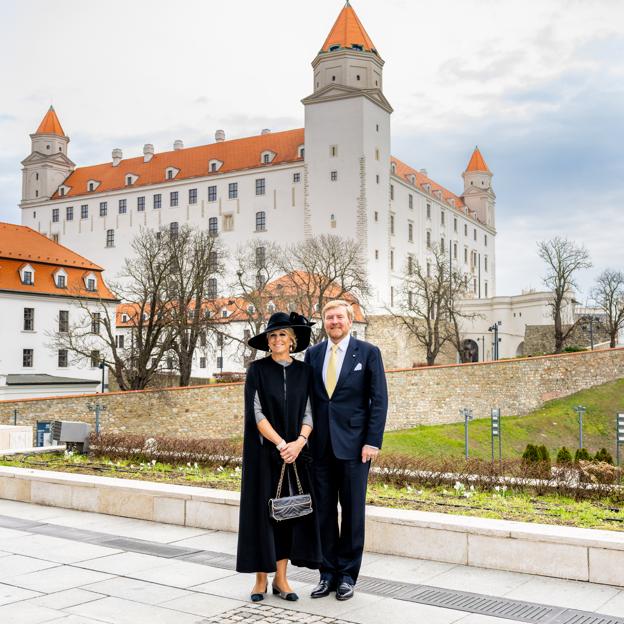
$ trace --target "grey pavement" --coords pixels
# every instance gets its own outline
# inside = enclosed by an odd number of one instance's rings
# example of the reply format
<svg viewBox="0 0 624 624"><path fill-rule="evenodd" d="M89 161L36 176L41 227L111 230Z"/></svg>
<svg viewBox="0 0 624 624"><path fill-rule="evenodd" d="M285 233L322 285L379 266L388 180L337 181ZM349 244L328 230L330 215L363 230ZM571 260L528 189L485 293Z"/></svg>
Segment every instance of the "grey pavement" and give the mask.
<svg viewBox="0 0 624 624"><path fill-rule="evenodd" d="M545 624L566 620L561 609L577 609L601 615L588 620L607 624L624 621L624 591L616 587L510 573L414 559L365 553L359 586L353 599L342 603L332 596L314 601L308 596L317 574L292 568L292 585L301 597L297 603L289 603L269 594L263 602L252 605L248 598L254 576L238 574L233 570L236 535L78 511L0 500L0 623L129 624L155 623L192 624L255 622L262 624L288 622L329 624L395 622L434 624L509 624L532 621ZM484 614L487 605L506 601L526 615L518 620ZM479 596L459 600L466 591ZM486 605L469 612L473 605ZM442 596L445 606L437 606ZM531 620L526 614L537 613ZM449 597L455 608L449 608Z"/></svg>

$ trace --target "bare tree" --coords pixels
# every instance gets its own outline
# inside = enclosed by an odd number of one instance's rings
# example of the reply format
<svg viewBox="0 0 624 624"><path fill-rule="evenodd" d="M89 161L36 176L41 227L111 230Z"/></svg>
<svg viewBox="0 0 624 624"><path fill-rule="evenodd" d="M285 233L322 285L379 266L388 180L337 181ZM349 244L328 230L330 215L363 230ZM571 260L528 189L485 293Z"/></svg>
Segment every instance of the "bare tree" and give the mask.
<svg viewBox="0 0 624 624"><path fill-rule="evenodd" d="M166 297L169 304L168 314L169 328L173 334L172 347L179 373L179 386L189 386L192 371L193 357L198 344L205 341L208 333L216 327L213 316L206 313L210 305L210 300L216 299L217 281L223 274L225 252L218 238L206 232L185 226L178 231L169 229L161 230L160 235L165 247L165 254L170 260L170 270L166 280Z"/></svg>
<svg viewBox="0 0 624 624"><path fill-rule="evenodd" d="M280 263L285 250L275 242L261 241L251 241L238 247L234 256L235 277L230 286L232 297L229 301L236 311L236 317L244 322L245 328L243 336L228 331L229 324L224 324L220 339L238 343L240 352L246 366L257 358L257 351L247 345L247 338L262 332L272 312L282 309L280 303L273 301L279 293L271 289L270 285L281 273Z"/></svg>
<svg viewBox="0 0 624 624"><path fill-rule="evenodd" d="M79 297L79 293L74 293L74 306L78 311L63 330L52 335L54 348L68 350L73 360L78 361L88 358L95 364L96 359L107 367L121 390L135 390L145 388L157 371L161 361L172 345L173 336L169 328L170 304L168 306L166 284L171 269L165 240L152 230L142 230L132 243L133 256L126 259L117 284L108 284L117 298L125 302L121 307L122 325L128 333L121 342L117 337L116 307L104 300L94 301Z"/></svg>
<svg viewBox="0 0 624 624"><path fill-rule="evenodd" d="M538 242L538 255L546 264L546 274L543 280L544 285L552 292L552 299L550 303L554 324L555 353L562 353L566 340L578 323L573 321L568 328L564 329L562 314L563 308L570 300L571 293L577 286L575 279L576 274L579 270L586 269L592 266L587 249L565 238L557 237L550 240Z"/></svg>
<svg viewBox="0 0 624 624"><path fill-rule="evenodd" d="M609 269L605 269L598 277L595 286L592 291L592 297L605 314L604 324L610 337L610 348L615 348L619 332L624 328L624 272Z"/></svg>
<svg viewBox="0 0 624 624"><path fill-rule="evenodd" d="M451 271L447 257L437 245L432 245L430 260L424 267L409 256L403 275L402 290L399 294L398 313L391 310L392 314L403 323L409 332L425 350L427 365L434 365L437 357L445 344L452 343L461 354L461 342L460 320L472 316L461 311L459 300L466 292L466 280L458 271Z"/></svg>
<svg viewBox="0 0 624 624"><path fill-rule="evenodd" d="M319 314L330 299L346 298L351 302L363 304L371 291L361 244L354 240L333 235L320 235L289 246L280 263L288 296L294 308L309 318ZM324 325L320 323L312 330L312 344L317 343L325 337Z"/></svg>

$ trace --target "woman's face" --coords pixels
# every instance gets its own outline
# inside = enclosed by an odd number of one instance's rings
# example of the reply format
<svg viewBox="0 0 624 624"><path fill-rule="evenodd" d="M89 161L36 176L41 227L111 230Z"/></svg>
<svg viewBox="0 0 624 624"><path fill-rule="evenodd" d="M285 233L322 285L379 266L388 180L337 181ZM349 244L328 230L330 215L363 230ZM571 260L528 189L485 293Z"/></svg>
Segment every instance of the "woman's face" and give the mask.
<svg viewBox="0 0 624 624"><path fill-rule="evenodd" d="M286 330L276 330L268 333L268 345L273 356L285 356L289 354L292 341L291 337Z"/></svg>

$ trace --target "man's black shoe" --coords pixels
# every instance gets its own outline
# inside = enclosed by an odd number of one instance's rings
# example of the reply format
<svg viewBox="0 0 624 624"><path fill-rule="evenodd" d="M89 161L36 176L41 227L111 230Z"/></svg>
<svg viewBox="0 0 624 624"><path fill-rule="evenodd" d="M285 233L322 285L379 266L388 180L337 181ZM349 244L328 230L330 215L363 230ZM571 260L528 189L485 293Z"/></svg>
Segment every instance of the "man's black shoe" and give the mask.
<svg viewBox="0 0 624 624"><path fill-rule="evenodd" d="M316 598L325 597L329 595L332 590L331 583L327 580L321 579L316 587L312 590L311 594L311 598Z"/></svg>
<svg viewBox="0 0 624 624"><path fill-rule="evenodd" d="M341 582L338 587L336 591L336 599L342 601L347 600L353 597L354 593L354 585L347 582Z"/></svg>

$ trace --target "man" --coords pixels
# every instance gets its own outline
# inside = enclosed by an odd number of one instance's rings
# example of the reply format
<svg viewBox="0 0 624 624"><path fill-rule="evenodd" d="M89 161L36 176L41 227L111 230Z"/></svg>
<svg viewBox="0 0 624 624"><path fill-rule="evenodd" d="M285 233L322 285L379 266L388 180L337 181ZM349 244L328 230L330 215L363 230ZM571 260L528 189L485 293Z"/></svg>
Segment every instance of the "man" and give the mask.
<svg viewBox="0 0 624 624"><path fill-rule="evenodd" d="M309 441L313 458L313 477L316 494L316 510L319 516L323 559L320 571L320 581L311 594L312 598L325 597L335 590L338 601L352 598L361 563L364 544L366 490L370 464L381 448L387 410L387 388L381 353L377 347L349 335L353 320L353 309L347 301L335 300L324 305L322 316L328 339L308 349L304 360L313 367L314 388L313 392L314 432ZM342 521L339 529L337 503L341 506Z"/></svg>

